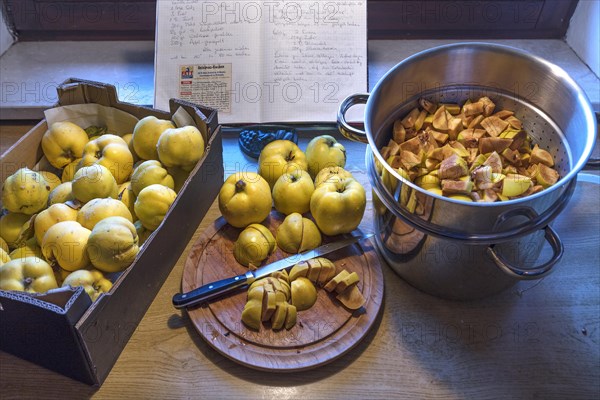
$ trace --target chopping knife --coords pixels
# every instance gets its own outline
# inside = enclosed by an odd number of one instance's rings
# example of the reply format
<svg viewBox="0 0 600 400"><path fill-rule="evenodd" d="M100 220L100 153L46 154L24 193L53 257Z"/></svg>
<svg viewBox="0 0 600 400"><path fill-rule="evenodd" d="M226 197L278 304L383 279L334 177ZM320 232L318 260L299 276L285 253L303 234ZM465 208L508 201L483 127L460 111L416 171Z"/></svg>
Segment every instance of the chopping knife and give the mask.
<svg viewBox="0 0 600 400"><path fill-rule="evenodd" d="M270 275L272 273L292 266L298 263L322 256L350 245L359 241L373 236L373 233L357 236L353 236L331 243L326 244L314 249L279 260L259 268L253 271L249 271L244 274L210 283L199 287L187 293L179 293L174 295L172 301L176 309L194 306L214 299L229 293L239 288L249 285L256 280Z"/></svg>

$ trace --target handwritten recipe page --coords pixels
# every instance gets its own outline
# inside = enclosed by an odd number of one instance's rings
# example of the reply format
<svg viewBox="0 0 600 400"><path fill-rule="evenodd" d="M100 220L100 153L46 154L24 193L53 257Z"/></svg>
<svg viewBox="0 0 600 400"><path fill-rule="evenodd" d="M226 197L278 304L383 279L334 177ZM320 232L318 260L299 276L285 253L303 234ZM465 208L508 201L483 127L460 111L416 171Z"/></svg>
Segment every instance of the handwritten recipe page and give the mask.
<svg viewBox="0 0 600 400"><path fill-rule="evenodd" d="M220 123L309 122L335 122L338 105L347 95L367 91L367 54L366 1L325 1L309 0L287 1L227 1L159 0L157 4L157 23L155 69L155 108L168 109L169 98L179 98L218 109Z"/></svg>

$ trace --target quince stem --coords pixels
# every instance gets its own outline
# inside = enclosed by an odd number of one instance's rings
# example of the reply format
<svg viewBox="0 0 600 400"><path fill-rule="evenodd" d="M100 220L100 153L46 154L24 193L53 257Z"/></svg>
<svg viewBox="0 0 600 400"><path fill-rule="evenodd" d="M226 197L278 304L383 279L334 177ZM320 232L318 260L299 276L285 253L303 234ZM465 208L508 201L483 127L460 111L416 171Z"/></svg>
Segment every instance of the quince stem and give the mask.
<svg viewBox="0 0 600 400"><path fill-rule="evenodd" d="M246 183L242 180L240 180L236 182L235 187L236 193L242 192L245 188L246 187Z"/></svg>

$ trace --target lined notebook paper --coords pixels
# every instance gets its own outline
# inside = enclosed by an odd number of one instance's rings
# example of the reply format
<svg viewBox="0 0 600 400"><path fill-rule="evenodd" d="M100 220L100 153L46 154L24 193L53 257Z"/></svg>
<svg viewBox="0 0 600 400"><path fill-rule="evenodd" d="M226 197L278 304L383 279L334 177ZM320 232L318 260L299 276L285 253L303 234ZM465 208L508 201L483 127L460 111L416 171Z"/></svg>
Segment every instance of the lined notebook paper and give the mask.
<svg viewBox="0 0 600 400"><path fill-rule="evenodd" d="M287 1L222 1L158 0L157 5L157 21L155 71L155 107L167 110L169 98L180 98L218 109L220 123L309 122L335 122L338 105L347 95L367 91L367 50L366 1L323 1L309 0Z"/></svg>

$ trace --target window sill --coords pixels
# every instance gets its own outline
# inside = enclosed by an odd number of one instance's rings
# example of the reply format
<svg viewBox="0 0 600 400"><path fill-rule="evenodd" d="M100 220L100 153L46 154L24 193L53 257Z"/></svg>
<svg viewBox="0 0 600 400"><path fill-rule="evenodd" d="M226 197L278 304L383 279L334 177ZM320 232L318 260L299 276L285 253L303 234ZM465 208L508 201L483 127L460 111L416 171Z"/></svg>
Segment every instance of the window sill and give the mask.
<svg viewBox="0 0 600 400"><path fill-rule="evenodd" d="M2 75L2 85L0 103L0 120L29 119L42 119L44 110L56 103L56 86L68 78L73 77L110 83L116 86L120 100L143 105L152 105L154 93L154 41L133 41L125 42L20 42L11 47L0 59L0 71ZM504 44L527 50L548 60L565 69L587 94L595 110L600 112L600 80L577 56L563 40L529 39L525 40L486 40L490 42ZM401 60L415 53L428 48L458 41L452 40L371 40L368 47L369 67L369 88L373 87L388 70Z"/></svg>
<svg viewBox="0 0 600 400"><path fill-rule="evenodd" d="M57 99L56 87L67 79L72 77L114 84L118 91L120 100L137 104L149 105L153 104L154 88L154 41L130 41L120 42L104 41L82 42L60 41L56 42L19 42L12 46L0 59L0 70L2 77L2 84L0 100L0 119L43 119L43 111L56 103Z"/></svg>

